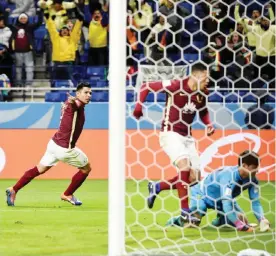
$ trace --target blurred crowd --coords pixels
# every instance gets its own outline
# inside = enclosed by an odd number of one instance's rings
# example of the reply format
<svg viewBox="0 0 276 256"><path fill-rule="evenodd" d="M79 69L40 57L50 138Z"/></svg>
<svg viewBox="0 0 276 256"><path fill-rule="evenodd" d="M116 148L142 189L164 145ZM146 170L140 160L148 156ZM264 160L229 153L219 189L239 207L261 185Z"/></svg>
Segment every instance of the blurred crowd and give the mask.
<svg viewBox="0 0 276 256"><path fill-rule="evenodd" d="M275 36L276 32L275 21L275 4L264 0L253 1L247 0L240 2L233 0L206 0L202 1L194 0L187 1L169 0L128 0L127 13L127 63L130 75L136 73L138 64L175 65L184 65L190 63L196 59L200 59L209 65L211 73L212 84L219 87L232 86L239 88L260 87L265 83L271 87L275 87ZM34 78L34 68L37 56L43 56L51 79L72 79L72 71L75 66L108 66L109 0L75 0L70 1L54 0L0 0L0 75L4 74L9 78L12 85L32 86Z"/></svg>
<svg viewBox="0 0 276 256"><path fill-rule="evenodd" d="M101 66L108 65L108 2L104 1L77 1L43 0L36 1L30 0L10 0L6 1L0 0L0 74L4 74L9 78L12 85L21 86L32 86L34 78L34 69L37 56L44 56L47 67L52 79L70 79L72 71L74 65L78 65ZM85 47L87 54L83 57Z"/></svg>
<svg viewBox="0 0 276 256"><path fill-rule="evenodd" d="M265 0L257 2L245 0L241 3L233 0L225 0L221 1L213 0L198 1L194 0L188 1L166 0L158 1L140 1L130 0L128 10L128 42L130 46L128 50L128 64L137 66L136 59L132 57L138 55L144 63L163 65L186 64L196 59L200 59L209 65L213 86L224 87L248 88L252 86L257 88L266 83L275 89L275 35L276 31L275 24L275 2L270 3Z"/></svg>

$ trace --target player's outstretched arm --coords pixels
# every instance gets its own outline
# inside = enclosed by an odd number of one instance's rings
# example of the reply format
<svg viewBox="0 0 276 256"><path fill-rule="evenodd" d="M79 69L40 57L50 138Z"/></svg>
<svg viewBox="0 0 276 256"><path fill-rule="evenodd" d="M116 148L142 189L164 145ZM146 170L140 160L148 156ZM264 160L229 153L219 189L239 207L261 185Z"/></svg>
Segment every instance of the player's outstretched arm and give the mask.
<svg viewBox="0 0 276 256"><path fill-rule="evenodd" d="M259 192L259 185L257 184L253 184L255 185L251 185L248 189L249 197L251 201L252 205L252 209L256 218L258 221L260 225L260 230L261 232L265 232L270 229L270 224L268 220L265 218L263 208L260 201Z"/></svg>
<svg viewBox="0 0 276 256"><path fill-rule="evenodd" d="M133 114L134 115L136 119L140 119L141 116L143 116L142 105L145 101L149 92L164 92L162 91L173 92L179 90L180 86L180 81L178 80L173 80L171 81L167 81L149 82L145 83L141 86L139 94L135 108Z"/></svg>
<svg viewBox="0 0 276 256"><path fill-rule="evenodd" d="M252 201L252 208L255 216L259 222L260 226L260 230L261 232L265 232L269 230L270 226L270 222L266 219L263 213L263 208L261 204L259 199Z"/></svg>
<svg viewBox="0 0 276 256"><path fill-rule="evenodd" d="M222 203L223 211L227 217L235 226L239 231L253 232L253 228L246 224L245 222L241 221L234 207L234 199L232 195L233 191L235 187L235 183L233 183L233 179L231 175L226 176L220 181L222 185L221 188Z"/></svg>

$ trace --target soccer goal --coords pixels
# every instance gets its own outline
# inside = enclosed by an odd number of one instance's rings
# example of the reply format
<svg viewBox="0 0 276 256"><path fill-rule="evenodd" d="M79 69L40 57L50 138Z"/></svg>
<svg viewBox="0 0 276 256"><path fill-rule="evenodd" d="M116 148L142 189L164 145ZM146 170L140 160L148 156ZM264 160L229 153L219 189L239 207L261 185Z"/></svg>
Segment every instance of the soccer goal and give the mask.
<svg viewBox="0 0 276 256"><path fill-rule="evenodd" d="M220 1L206 1L148 0L142 1L128 0L112 0L110 4L110 58L109 79L110 83L109 110L109 199L108 249L110 256L130 255L236 255L245 249L260 250L275 255L275 89L275 20L274 23L275 4L266 0ZM237 166L239 154L245 150L254 151L260 156L260 164L257 176L259 183L257 187L265 217L270 223L270 228L263 232L255 216L247 189L253 181L237 186L243 191L235 200L252 226L251 232L240 231L229 224L213 225L218 213L224 214L221 209L209 209L199 225L183 226L167 225L169 220L180 215L180 201L176 189L169 189L158 194L151 210L146 202L149 195L148 183L166 181L177 175L178 170L160 144L159 139L162 122L167 113L169 96L163 88L156 92L150 91L142 105L143 115L138 121L132 114L139 99L141 85L159 81L165 87L173 80L184 80L192 75L192 68L195 63L201 63L206 66L209 74L208 93L197 88L192 94L201 93L206 99L206 104L215 133L207 137L207 127L197 113L191 125L192 134L199 156L201 182L210 174L227 166ZM196 111L193 104L184 105L182 109L170 102L170 106L179 109L178 113ZM188 194L191 197L191 187Z"/></svg>

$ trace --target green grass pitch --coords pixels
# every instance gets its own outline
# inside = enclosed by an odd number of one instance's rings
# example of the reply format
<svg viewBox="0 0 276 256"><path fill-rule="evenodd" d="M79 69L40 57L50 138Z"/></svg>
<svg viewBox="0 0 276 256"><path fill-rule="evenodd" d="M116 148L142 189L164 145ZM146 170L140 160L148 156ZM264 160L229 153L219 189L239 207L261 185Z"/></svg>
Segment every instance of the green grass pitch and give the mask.
<svg viewBox="0 0 276 256"><path fill-rule="evenodd" d="M106 255L108 246L107 238L108 234L108 225L107 221L108 215L107 208L108 202L107 181L86 181L76 194L83 202L83 206L75 207L59 200L61 192L65 190L69 182L65 180L35 180L18 193L16 207L7 207L5 200L5 188L13 184L15 180L0 180L0 185L3 196L0 205L0 256L42 256L46 255L59 256ZM157 200L153 210L146 209L145 197L147 193L147 183L143 181L136 183L129 180L126 185L128 193L126 200L126 219L128 226L126 233L126 247L127 251L136 255L143 253L154 255L237 255L238 251L249 247L257 249L264 249L275 255L275 183L262 183L262 201L266 215L270 222L272 230L266 233L261 233L256 230L255 234L238 232L230 228L223 228L218 230L206 224L207 219L211 221L215 214L212 210L202 223L202 227L198 229L187 229L173 228L165 229L164 225L169 217L178 214L178 199L168 192L163 192ZM245 196L239 200L241 207L247 212L250 222L256 222L247 200L247 191Z"/></svg>

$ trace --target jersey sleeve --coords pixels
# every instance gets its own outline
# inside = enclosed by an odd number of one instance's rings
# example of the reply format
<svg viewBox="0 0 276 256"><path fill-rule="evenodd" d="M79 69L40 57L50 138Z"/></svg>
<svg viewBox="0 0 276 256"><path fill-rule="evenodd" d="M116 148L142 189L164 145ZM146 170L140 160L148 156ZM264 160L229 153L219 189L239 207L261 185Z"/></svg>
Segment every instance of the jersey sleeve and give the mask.
<svg viewBox="0 0 276 256"><path fill-rule="evenodd" d="M264 213L263 208L260 201L259 189L259 185L257 180L255 180L255 181L248 189L248 191L249 197L252 203L252 209L254 213L255 216L259 222L264 218Z"/></svg>
<svg viewBox="0 0 276 256"><path fill-rule="evenodd" d="M179 90L180 90L180 88L181 82L178 80L164 80L166 81L162 81L162 85L165 92L175 92Z"/></svg>
<svg viewBox="0 0 276 256"><path fill-rule="evenodd" d="M180 81L178 80L167 80L163 81L153 82L144 83L141 87L139 95L139 103L143 103L146 99L147 95L150 93L148 92L172 92L176 91L180 89Z"/></svg>

